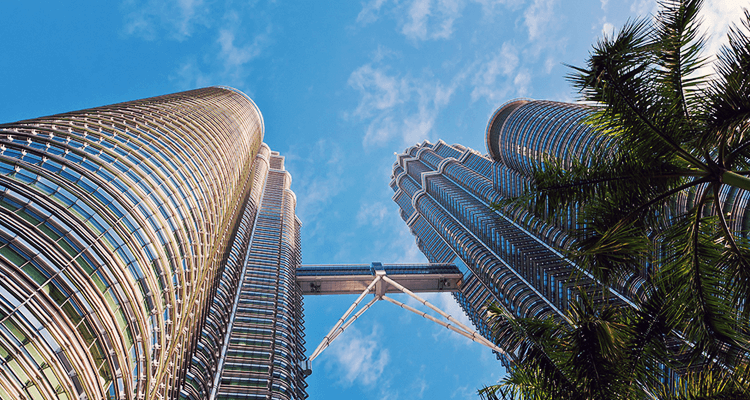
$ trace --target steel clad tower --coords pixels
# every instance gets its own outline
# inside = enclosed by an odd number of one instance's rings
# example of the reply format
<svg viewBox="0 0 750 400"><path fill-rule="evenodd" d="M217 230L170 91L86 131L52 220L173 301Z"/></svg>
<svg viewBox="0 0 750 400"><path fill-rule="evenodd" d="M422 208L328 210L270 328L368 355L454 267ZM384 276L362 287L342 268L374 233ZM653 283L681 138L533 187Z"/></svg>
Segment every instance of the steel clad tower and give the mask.
<svg viewBox="0 0 750 400"><path fill-rule="evenodd" d="M304 398L304 386L299 379L297 361L303 358L300 294L291 272L299 261L299 223L294 214L295 201L282 158L262 144L264 128L261 112L247 96L231 88L214 87L0 125L0 399L150 399L203 398L218 385L219 398L236 386L254 386L260 399L275 391L275 398ZM236 361L245 358L256 361L247 373ZM235 332L253 332L235 340Z"/></svg>
<svg viewBox="0 0 750 400"><path fill-rule="evenodd" d="M520 195L532 171L532 162L541 161L546 153L570 163L579 153L602 143L602 138L581 121L590 113L590 108L570 104L542 101L516 100L498 109L488 124L486 139L489 155L485 156L460 145L449 145L441 141L435 144L426 142L411 147L398 156L394 164L391 186L395 192L393 199L399 206L401 215L415 236L418 246L431 262L456 262L464 273L464 284L455 297L480 331L488 338L489 333L484 320L484 308L488 301L499 304L516 315L526 317L562 316L570 299L577 295L578 287L602 299L600 285L587 273L567 260L556 249L566 247L568 226L548 226L519 209L505 208L496 211L492 206L504 199ZM636 277L621 288L626 291L636 290L640 280ZM609 296L609 301L626 301L625 297L615 293ZM576 223L573 215L569 223ZM506 349L512 358L512 349Z"/></svg>
<svg viewBox="0 0 750 400"><path fill-rule="evenodd" d="M213 87L0 125L0 399L155 400L306 399L306 378L311 372L311 361L376 301L385 300L499 352L503 351L469 327L419 297L418 293L460 290L463 276L455 265L443 262L404 265L384 263L301 266L300 222L295 214L296 200L283 157L263 143L264 127L261 112L246 95L228 87ZM309 359L305 354L303 295L329 295L359 292L358 300L322 340ZM390 297L390 293L405 293L448 320L443 321ZM353 308L369 293L375 296L354 315Z"/></svg>

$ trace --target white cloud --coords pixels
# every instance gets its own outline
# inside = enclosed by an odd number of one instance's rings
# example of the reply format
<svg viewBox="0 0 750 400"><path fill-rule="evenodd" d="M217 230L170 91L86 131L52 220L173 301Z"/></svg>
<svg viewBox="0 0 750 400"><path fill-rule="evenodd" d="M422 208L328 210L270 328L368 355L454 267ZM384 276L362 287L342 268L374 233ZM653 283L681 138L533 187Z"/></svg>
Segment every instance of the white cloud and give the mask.
<svg viewBox="0 0 750 400"><path fill-rule="evenodd" d="M170 80L177 81L178 86L185 89L199 87L204 87L216 84L215 78L211 74L207 74L202 71L195 59L191 59L183 63L182 63L174 73L170 76Z"/></svg>
<svg viewBox="0 0 750 400"><path fill-rule="evenodd" d="M483 18L490 20L496 12L496 8L500 5L504 5L512 9L519 7L524 1L500 0L408 0L404 1L370 0L362 4L362 8L355 21L361 26L365 26L378 20L383 15L389 15L395 17L399 32L415 43L420 41L444 39L448 39L453 36L455 22L461 18L464 9L469 3L478 4L482 9ZM391 3L391 8L385 7L386 3Z"/></svg>
<svg viewBox="0 0 750 400"><path fill-rule="evenodd" d="M296 213L308 229L315 231L315 222L319 214L326 212L325 207L333 197L339 194L343 188L342 178L343 174L342 151L337 143L324 139L319 139L312 148L306 148L303 155L298 157L294 150L287 151L287 170L294 170L294 190L298 200ZM319 154L325 154L325 163L321 163L319 159L314 156Z"/></svg>
<svg viewBox="0 0 750 400"><path fill-rule="evenodd" d="M416 243L415 239L402 219L394 214L394 220L400 225L399 228L392 230L399 233L394 237L392 247L396 249L393 259L393 263L407 264L408 263L422 263L427 262L426 258L422 252L419 249Z"/></svg>
<svg viewBox="0 0 750 400"><path fill-rule="evenodd" d="M374 22L378 19L380 10L386 0L373 0L363 4L363 8L358 15L356 21L361 24L364 25Z"/></svg>
<svg viewBox="0 0 750 400"><path fill-rule="evenodd" d="M217 41L220 47L218 58L223 61L224 68L224 72L233 75L241 75L246 64L259 56L262 50L269 41L268 37L271 29L269 25L264 33L256 35L251 42L243 45L236 45L236 31L228 28L220 29Z"/></svg>
<svg viewBox="0 0 750 400"><path fill-rule="evenodd" d="M414 0L408 8L408 17L407 21L402 28L402 33L411 39L416 40L416 39L427 40L427 20L430 15L431 0Z"/></svg>
<svg viewBox="0 0 750 400"><path fill-rule="evenodd" d="M210 25L210 21L206 19L210 7L202 0L130 0L123 2L124 8L130 11L125 14L125 25L124 30L126 34L138 36L150 40L155 39L161 31L167 31L167 35L174 39L183 40L191 36L196 25Z"/></svg>
<svg viewBox="0 0 750 400"><path fill-rule="evenodd" d="M360 93L360 100L356 108L349 117L369 122L363 140L363 145L367 148L373 146L382 146L394 139L401 138L399 145L416 143L432 137L432 129L439 112L448 104L458 84L457 80L452 81L450 85L445 85L438 81L430 78L418 79L407 76L403 77L391 74L389 67L375 67L370 63L356 69L349 77L348 84Z"/></svg>
<svg viewBox="0 0 750 400"><path fill-rule="evenodd" d="M249 43L243 44L241 40L237 40L237 31L229 28L222 29L218 32L214 47L215 55L209 58L190 57L179 66L170 77L171 80L178 82L179 86L185 89L208 86L217 84L233 86L243 89L249 96L253 93L245 87L244 79L250 72L250 65L261 53L269 41L268 37L269 27L266 32L256 35Z"/></svg>
<svg viewBox="0 0 750 400"><path fill-rule="evenodd" d="M495 54L486 62L480 65L478 69L474 74L472 80L473 89L471 95L472 102L484 97L491 103L502 102L512 91L512 87L507 81L507 78L512 76L519 64L519 55L517 49L508 42L504 42L499 52ZM501 80L502 76L506 78L505 80Z"/></svg>
<svg viewBox="0 0 750 400"><path fill-rule="evenodd" d="M408 82L404 79L400 79L396 77L388 75L387 69L381 68L373 68L370 64L366 64L353 72L348 79L348 84L362 94L360 102L354 114L363 117L368 117L378 111L388 109L393 107L408 100L409 92Z"/></svg>
<svg viewBox="0 0 750 400"><path fill-rule="evenodd" d="M331 360L342 371L338 374L342 384L349 387L356 382L366 386L373 386L381 376L390 359L389 349L384 349L378 340L378 327L374 326L372 332L366 336L355 327L351 326L335 340L324 354L326 360Z"/></svg>
<svg viewBox="0 0 750 400"><path fill-rule="evenodd" d="M555 16L554 7L557 1L558 0L534 0L524 13L524 22L529 32L529 38L533 41L543 38L547 32L548 28L553 22Z"/></svg>
<svg viewBox="0 0 750 400"><path fill-rule="evenodd" d="M505 42L498 53L492 55L489 60L481 64L473 75L472 81L473 89L471 95L472 102L484 97L489 103L500 104L512 96L521 97L529 95L531 91L531 73L528 68L522 66L519 52L510 42ZM544 69L549 73L556 63L552 57L548 57L544 63Z"/></svg>
<svg viewBox="0 0 750 400"><path fill-rule="evenodd" d="M545 73L550 74L555 66L559 65L559 62L557 61L552 57L547 57L544 64L544 69Z"/></svg>
<svg viewBox="0 0 750 400"><path fill-rule="evenodd" d="M475 400L477 397L477 388L467 385L465 386L459 386L455 387L455 389L451 394L450 398L452 399L471 400ZM491 383L486 383L489 384Z"/></svg>
<svg viewBox="0 0 750 400"><path fill-rule="evenodd" d="M701 14L702 22L700 26L705 33L707 39L706 46L706 54L712 57L717 54L722 45L728 44L727 35L730 24L741 26L740 21L744 16L742 10L750 5L741 1L733 0L714 0L705 3Z"/></svg>
<svg viewBox="0 0 750 400"><path fill-rule="evenodd" d="M508 7L511 9L515 9L523 4L525 2L522 0L472 0L473 3L476 3L481 5L484 14L493 14L497 6L503 5Z"/></svg>
<svg viewBox="0 0 750 400"><path fill-rule="evenodd" d="M604 22L602 26L601 33L602 36L609 37L613 37L615 32L615 28L613 24L609 22Z"/></svg>
<svg viewBox="0 0 750 400"><path fill-rule="evenodd" d="M385 0L373 0L362 4L364 5L357 17L356 22L364 26L379 20L381 14L387 14L395 16L401 33L414 42L449 38L453 35L455 21L461 17L463 10L467 4L468 0L408 0L404 2L394 1L391 10L384 10L384 5L389 1ZM497 5L508 3L508 0L472 0L472 2L481 5L485 15L491 15Z"/></svg>
<svg viewBox="0 0 750 400"><path fill-rule="evenodd" d="M399 128L393 119L393 116L389 115L381 115L373 119L368 126L363 140L363 144L373 146L384 146L391 138L395 136Z"/></svg>
<svg viewBox="0 0 750 400"><path fill-rule="evenodd" d="M606 11L609 3L609 0L600 0L601 2L601 9L604 11Z"/></svg>
<svg viewBox="0 0 750 400"><path fill-rule="evenodd" d="M465 0L413 0L408 7L406 22L402 26L401 32L408 38L415 41L419 40L436 39L447 39L451 37L453 33L453 26L456 19L460 17L465 4Z"/></svg>
<svg viewBox="0 0 750 400"><path fill-rule="evenodd" d="M382 45L383 44L379 44L375 52L374 50L372 58L375 63L380 62L386 59L386 58L399 56L399 53L396 52L387 47Z"/></svg>
<svg viewBox="0 0 750 400"><path fill-rule="evenodd" d="M429 386L427 382L422 376L418 378L413 381L412 386L418 390L418 392L416 396L418 398L423 398L423 395L425 391Z"/></svg>
<svg viewBox="0 0 750 400"><path fill-rule="evenodd" d="M382 202L375 202L373 203L362 203L356 217L358 225L368 225L377 226L382 225L387 215L394 210L388 210Z"/></svg>
<svg viewBox="0 0 750 400"><path fill-rule="evenodd" d="M518 96L523 97L530 95L531 75L528 69L522 68L516 75L513 81L515 90Z"/></svg>
<svg viewBox="0 0 750 400"><path fill-rule="evenodd" d="M650 14L652 15L655 14L658 8L657 2L654 0L634 0L630 8L633 13L639 18L646 17Z"/></svg>
<svg viewBox="0 0 750 400"><path fill-rule="evenodd" d="M123 33L149 40L167 38L182 41L190 40L191 44L208 43L195 47L193 54L183 56L183 60L177 60L179 65L168 78L173 81L177 82L182 89L188 89L217 84L234 86L252 95L251 90L246 87L245 80L251 72L251 63L259 57L271 42L271 24L266 13L257 11L255 2L218 2L207 0L121 0L124 13Z"/></svg>

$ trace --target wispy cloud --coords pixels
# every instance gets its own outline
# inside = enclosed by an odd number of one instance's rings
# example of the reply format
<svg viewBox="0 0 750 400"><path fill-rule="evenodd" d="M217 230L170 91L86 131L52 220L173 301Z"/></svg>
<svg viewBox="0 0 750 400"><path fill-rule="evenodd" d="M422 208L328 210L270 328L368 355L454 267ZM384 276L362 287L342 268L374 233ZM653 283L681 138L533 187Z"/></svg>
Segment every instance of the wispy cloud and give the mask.
<svg viewBox="0 0 750 400"><path fill-rule="evenodd" d="M267 13L257 9L255 3L218 2L207 0L122 0L121 7L124 12L123 34L147 40L167 39L195 43L195 53L183 55L170 77L182 89L187 89L218 84L234 86L252 94L245 84L246 79L252 71L252 64L272 43L272 26Z"/></svg>
<svg viewBox="0 0 750 400"><path fill-rule="evenodd" d="M739 25L743 15L742 10L749 5L740 1L732 0L713 0L704 4L701 16L702 20L701 27L704 31L707 39L706 46L706 53L712 57L718 53L722 45L728 44L727 34L729 26L732 24Z"/></svg>
<svg viewBox="0 0 750 400"><path fill-rule="evenodd" d="M373 386L381 376L385 368L390 361L390 355L388 349L384 349L379 342L378 326L376 324L369 335L364 334L353 325L340 335L323 354L326 360L330 360L340 372L338 374L340 383L347 387L355 383L367 386Z"/></svg>
<svg viewBox="0 0 750 400"><path fill-rule="evenodd" d="M408 38L415 41L431 39L446 39L451 37L453 33L455 20L460 17L465 4L464 0L441 0L437 1L429 0L413 0L407 8L406 18L400 31Z"/></svg>
<svg viewBox="0 0 750 400"><path fill-rule="evenodd" d="M379 17L380 10L387 0L372 0L363 4L363 7L357 17L356 21L362 25L366 25L376 21Z"/></svg>
<svg viewBox="0 0 750 400"><path fill-rule="evenodd" d="M245 82L247 78L253 70L253 64L272 43L272 24L267 21L254 21L253 25L246 22L251 9L244 9L240 10L232 9L224 13L221 22L221 28L207 32L202 35L212 37L210 46L200 49L203 54L186 57L172 75L171 79L178 82L181 87L185 89L217 84L234 86L252 95L252 90L246 87Z"/></svg>
<svg viewBox="0 0 750 400"><path fill-rule="evenodd" d="M198 62L194 57L190 57L188 60L184 61L170 77L171 80L176 82L179 87L186 89L198 87L203 87L217 84L216 77L209 73L202 71Z"/></svg>
<svg viewBox="0 0 750 400"><path fill-rule="evenodd" d="M242 44L237 44L237 29L221 29L217 41L220 47L218 57L222 61L224 68L224 72L233 76L241 76L245 70L246 65L251 61L258 57L270 40L271 26L267 25L265 32L256 35L250 40Z"/></svg>
<svg viewBox="0 0 750 400"><path fill-rule="evenodd" d="M326 139L319 139L312 148L305 148L301 154L292 149L286 152L288 163L288 170L295 169L295 190L298 200L297 213L304 222L315 220L321 212L325 212L325 206L330 203L331 199L342 191L343 187L342 177L343 167L342 159L343 155L341 148L337 143ZM323 162L314 155L325 154L325 158Z"/></svg>
<svg viewBox="0 0 750 400"><path fill-rule="evenodd" d="M355 110L348 116L361 121L369 121L363 141L364 147L381 146L396 138L401 138L399 145L412 144L431 138L434 124L440 110L447 105L457 86L456 80L447 85L432 78L415 78L407 75L401 76L392 73L389 67L366 64L353 71L348 80L348 85L360 93L360 100Z"/></svg>
<svg viewBox="0 0 750 400"><path fill-rule="evenodd" d="M548 27L550 27L556 15L554 10L557 0L533 0L533 3L528 7L524 13L524 22L528 30L530 40L534 41L544 38L548 31Z"/></svg>
<svg viewBox="0 0 750 400"><path fill-rule="evenodd" d="M234 86L244 90L252 96L252 91L245 87L245 80L252 70L252 62L259 57L269 41L270 26L265 32L258 34L248 41L238 40L238 31L227 28L219 30L214 47L210 50L214 55L210 57L203 57L189 56L183 61L170 77L174 81L182 88L187 89L212 85L225 85Z"/></svg>
<svg viewBox="0 0 750 400"><path fill-rule="evenodd" d="M509 42L505 42L497 53L491 55L489 59L480 64L473 76L472 81L473 88L471 94L472 101L476 101L484 97L488 102L493 103L502 102L509 96L514 94L514 85L513 81L518 73L519 60L519 54L517 49Z"/></svg>
<svg viewBox="0 0 750 400"><path fill-rule="evenodd" d="M423 398L424 393L425 391L429 386L427 380L423 378L425 377L419 377L412 382L412 387L416 389L416 391L417 389L416 398Z"/></svg>
<svg viewBox="0 0 750 400"><path fill-rule="evenodd" d="M650 14L654 14L657 10L657 4L656 0L634 0L630 8L635 15L639 17L646 17Z"/></svg>
<svg viewBox="0 0 750 400"><path fill-rule="evenodd" d="M382 202L374 202L370 203L362 203L356 217L357 223L359 226L366 225L379 226L383 224L387 215L393 211L388 209Z"/></svg>
<svg viewBox="0 0 750 400"><path fill-rule="evenodd" d="M481 5L484 17L491 17L495 12L497 6L502 4L514 7L518 2L506 0L410 0L404 1L373 0L363 3L362 9L358 15L356 21L359 25L364 26L375 22L383 15L390 15L396 20L399 32L415 43L422 41L448 39L453 36L455 28L455 22L461 18L464 10L468 4L474 3ZM390 7L385 6L390 2Z"/></svg>
<svg viewBox="0 0 750 400"><path fill-rule="evenodd" d="M373 68L372 64L367 64L353 71L348 80L349 86L360 92L362 96L354 114L361 117L368 117L380 111L389 109L399 104L409 100L410 91L409 84L407 79L389 75L387 68Z"/></svg>
<svg viewBox="0 0 750 400"><path fill-rule="evenodd" d="M207 26L211 22L206 17L209 13L209 5L202 0L125 0L122 7L126 10L124 32L128 35L134 35L150 40L155 39L162 34L172 39L183 40L191 36L196 26Z"/></svg>

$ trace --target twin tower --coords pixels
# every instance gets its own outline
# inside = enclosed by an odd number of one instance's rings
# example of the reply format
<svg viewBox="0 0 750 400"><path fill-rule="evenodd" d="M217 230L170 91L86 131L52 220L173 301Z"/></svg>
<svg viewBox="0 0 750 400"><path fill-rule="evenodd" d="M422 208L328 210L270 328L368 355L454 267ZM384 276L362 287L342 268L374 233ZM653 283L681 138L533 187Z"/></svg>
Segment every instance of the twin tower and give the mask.
<svg viewBox="0 0 750 400"><path fill-rule="evenodd" d="M498 109L486 129L488 156L456 144L422 142L397 155L391 183L400 212L430 264L323 267L300 267L300 223L295 214L296 201L283 157L263 143L264 126L261 113L251 99L233 88L212 87L191 91L0 125L0 399L31 399L304 399L308 368L303 329L303 294L345 293L373 293L379 300L391 291L451 291L483 337L466 328L463 334L493 347L482 309L491 301L520 316L561 315L577 287L599 292L599 285L555 250L566 246L567 227L545 225L516 211L495 211L491 205L522 193L533 163L549 153L568 163L601 139L581 121L591 111L583 106L543 101L514 101ZM611 294L624 300L639 287L636 278ZM505 362L513 360L513 349L494 349ZM338 323L322 347L346 328Z"/></svg>

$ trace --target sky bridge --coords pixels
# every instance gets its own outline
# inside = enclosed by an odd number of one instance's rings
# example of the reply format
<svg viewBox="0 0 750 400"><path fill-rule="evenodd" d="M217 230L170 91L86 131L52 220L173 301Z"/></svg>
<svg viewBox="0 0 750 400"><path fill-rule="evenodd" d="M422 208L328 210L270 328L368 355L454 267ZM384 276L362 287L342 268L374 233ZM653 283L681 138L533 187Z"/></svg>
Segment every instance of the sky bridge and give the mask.
<svg viewBox="0 0 750 400"><path fill-rule="evenodd" d="M368 264L308 265L301 265L297 270L297 282L305 295L350 294L360 294L354 302L324 338L306 362L305 370L307 374L311 373L311 362L370 307L379 300L384 300L419 315L472 340L484 345L501 354L506 353L489 340L416 294L417 293L452 292L460 291L464 276L455 264L383 264L379 262ZM442 319L387 296L392 293L404 293L438 314ZM367 294L374 294L373 298L358 311L352 315Z"/></svg>
<svg viewBox="0 0 750 400"><path fill-rule="evenodd" d="M351 294L359 294L370 284L377 275L379 271L412 292L417 293L452 291L459 291L463 276L460 270L453 264L384 264L377 262L369 264L311 265L303 265L297 269L297 282L301 288L304 295ZM400 289L379 279L374 288L373 293L377 296L381 296L386 293L402 293Z"/></svg>

